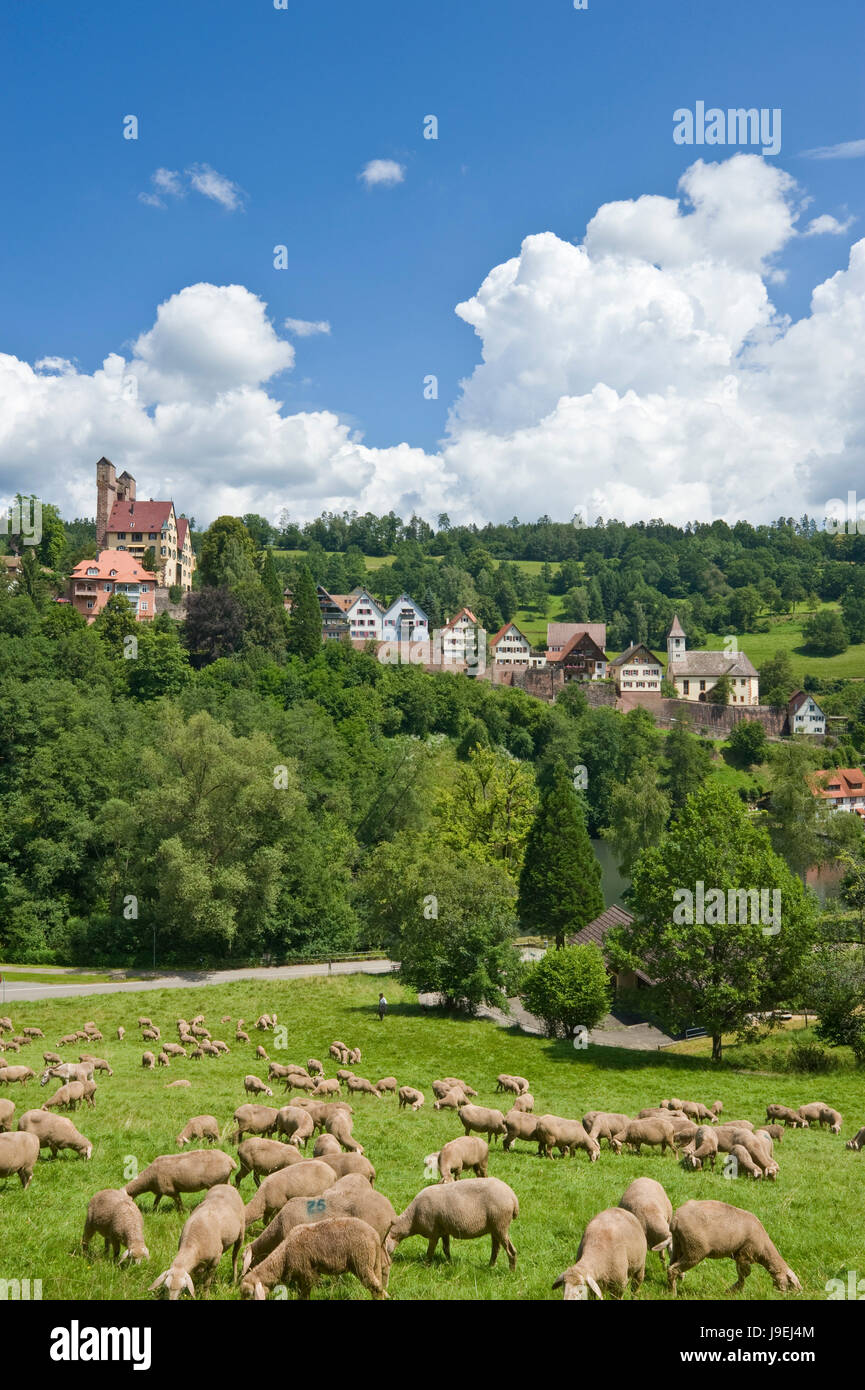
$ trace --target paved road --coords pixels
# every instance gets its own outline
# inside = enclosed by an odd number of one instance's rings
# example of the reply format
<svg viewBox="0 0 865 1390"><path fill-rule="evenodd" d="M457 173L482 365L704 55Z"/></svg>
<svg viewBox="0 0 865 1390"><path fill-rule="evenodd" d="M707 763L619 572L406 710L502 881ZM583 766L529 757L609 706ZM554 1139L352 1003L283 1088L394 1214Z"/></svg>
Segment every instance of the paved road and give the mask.
<svg viewBox="0 0 865 1390"><path fill-rule="evenodd" d="M325 964L253 968L224 971L192 971L165 975L155 979L126 981L114 983L95 984L10 982L0 986L0 1000L10 1007L17 1003L52 998L63 998L120 993L136 993L168 988L191 988L217 984L226 984L248 979L258 979L270 981L324 975L364 973L378 975L390 973L395 967L394 963L384 959L335 963L330 968Z"/></svg>

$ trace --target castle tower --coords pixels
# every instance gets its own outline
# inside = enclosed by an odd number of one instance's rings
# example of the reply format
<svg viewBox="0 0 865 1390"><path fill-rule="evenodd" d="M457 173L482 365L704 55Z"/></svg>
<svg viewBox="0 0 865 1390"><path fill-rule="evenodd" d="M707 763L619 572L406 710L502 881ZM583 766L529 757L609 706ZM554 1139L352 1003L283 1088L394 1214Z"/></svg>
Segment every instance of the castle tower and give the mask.
<svg viewBox="0 0 865 1390"><path fill-rule="evenodd" d="M96 464L97 486L96 538L97 551L104 549L108 522L114 502L117 498L116 468L107 458L103 457Z"/></svg>
<svg viewBox="0 0 865 1390"><path fill-rule="evenodd" d="M125 470L117 479L115 467L107 458L103 457L96 464L97 480L96 541L98 551L105 547L108 524L114 504L118 500L135 501L136 489L135 479Z"/></svg>
<svg viewBox="0 0 865 1390"><path fill-rule="evenodd" d="M681 625L677 614L675 616L667 637L668 668L683 658L686 652L686 635Z"/></svg>

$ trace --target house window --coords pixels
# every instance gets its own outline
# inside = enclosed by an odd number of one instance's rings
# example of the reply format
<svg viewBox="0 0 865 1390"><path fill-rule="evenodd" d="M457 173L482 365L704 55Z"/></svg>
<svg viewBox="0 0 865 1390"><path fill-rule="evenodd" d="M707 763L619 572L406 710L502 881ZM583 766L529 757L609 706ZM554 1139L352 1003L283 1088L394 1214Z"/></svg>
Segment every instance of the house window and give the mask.
<svg viewBox="0 0 865 1390"><path fill-rule="evenodd" d="M147 534L149 540L155 540L158 538L156 532L151 532Z"/></svg>
<svg viewBox="0 0 865 1390"><path fill-rule="evenodd" d="M116 576L117 572L116 569L111 569L109 572L110 576L112 577Z"/></svg>
<svg viewBox="0 0 865 1390"><path fill-rule="evenodd" d="M133 542L141 542L143 538L143 533L133 533L131 538Z"/></svg>
<svg viewBox="0 0 865 1390"><path fill-rule="evenodd" d="M98 575L98 567L91 567L86 570L87 575Z"/></svg>
<svg viewBox="0 0 865 1390"><path fill-rule="evenodd" d="M167 549L164 545L161 548L161 555L164 556L167 554Z"/></svg>
<svg viewBox="0 0 865 1390"><path fill-rule="evenodd" d="M88 609L92 609L94 606L94 599L88 599L86 605Z"/></svg>
<svg viewBox="0 0 865 1390"><path fill-rule="evenodd" d="M104 591L111 593L112 587L110 582L104 582Z"/></svg>
<svg viewBox="0 0 865 1390"><path fill-rule="evenodd" d="M685 695L689 694L689 687L690 685L689 680L685 679L683 682L683 692Z"/></svg>
<svg viewBox="0 0 865 1390"><path fill-rule="evenodd" d="M706 684L705 680L700 680L699 688L702 693L706 688Z"/></svg>

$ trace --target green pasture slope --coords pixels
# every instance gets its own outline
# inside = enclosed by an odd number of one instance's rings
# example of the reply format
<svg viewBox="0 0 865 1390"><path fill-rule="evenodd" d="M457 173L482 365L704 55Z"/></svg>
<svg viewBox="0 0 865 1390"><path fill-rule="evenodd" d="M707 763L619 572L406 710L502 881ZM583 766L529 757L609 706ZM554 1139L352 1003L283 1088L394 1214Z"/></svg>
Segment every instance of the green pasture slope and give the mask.
<svg viewBox="0 0 865 1390"><path fill-rule="evenodd" d="M425 1091L427 1105L417 1113L398 1111L396 1098L355 1100L355 1133L377 1169L376 1185L400 1211L425 1184L424 1158L462 1131L453 1111L434 1112L431 1080L441 1075L461 1075L480 1092L477 1104L500 1105L494 1079L501 1070L529 1077L538 1112L578 1116L595 1107L632 1113L669 1095L724 1102L726 1117L763 1121L768 1100L795 1105L822 1098L846 1114L841 1138L816 1130L789 1132L775 1150L781 1169L777 1183L726 1180L719 1172L690 1173L653 1151L617 1158L605 1147L594 1166L586 1158L543 1160L525 1143L508 1155L498 1142L491 1151L490 1174L509 1182L519 1196L520 1214L510 1231L519 1255L514 1275L502 1253L495 1269L489 1269L489 1240L452 1243L453 1263L424 1264L425 1242L415 1237L398 1247L389 1282L392 1299L553 1299L552 1281L575 1257L583 1226L599 1210L616 1203L631 1180L645 1174L662 1180L675 1206L692 1197L731 1201L755 1211L804 1285L800 1299L824 1299L826 1281L864 1267L865 1247L861 1221L865 1156L843 1146L864 1118L865 1086L855 1071L820 1080L714 1071L700 1058L593 1047L586 1051L501 1029L492 1023L432 1015L392 980L384 984L392 1009L383 1024L373 1012L380 981L360 976L103 996L20 1005L12 1014L16 1026L40 1025L47 1037L12 1060L36 1065L62 1034L92 1017L106 1036L95 1050L108 1058L116 1074L99 1080L95 1109L73 1117L96 1146L89 1164L67 1152L54 1161L42 1157L27 1193L15 1178L0 1183L0 1279L42 1279L43 1299L140 1299L174 1255L183 1219L164 1204L154 1217L151 1196L141 1198L151 1261L139 1267L113 1268L95 1239L89 1261L79 1251L88 1198L99 1188L122 1186L130 1155L143 1167L157 1154L176 1151L175 1136L190 1116L212 1112L229 1133L232 1111L246 1100L241 1079L250 1070L264 1076L267 1065L254 1059L255 1044L263 1040L272 1059L303 1061L316 1055L335 1073L327 1048L335 1037L364 1051L357 1072L374 1080L390 1074ZM164 1039L176 1039L175 1018L200 1013L232 1050L228 1056L143 1072L136 1019L144 1013L160 1025ZM722 1297L736 1276L731 1262L706 1262L684 1278L679 1297L690 1301ZM289 1052L275 1053L271 1035L250 1031L250 1044L234 1044L234 1023L219 1025L223 1014L253 1022L262 1010L275 1011L288 1028ZM650 1253L641 1300L669 1298L659 1259ZM22 1110L41 1104L49 1092L34 1082L1 1090ZM321 1284L314 1298L367 1298L357 1281L347 1278ZM763 1269L754 1268L740 1299L780 1299ZM238 1299L226 1256L210 1297ZM166 1091L166 1082L186 1076L191 1088ZM122 1044L113 1038L119 1022L128 1030ZM250 1176L242 1187L248 1201L255 1190ZM183 1198L187 1213L199 1196Z"/></svg>

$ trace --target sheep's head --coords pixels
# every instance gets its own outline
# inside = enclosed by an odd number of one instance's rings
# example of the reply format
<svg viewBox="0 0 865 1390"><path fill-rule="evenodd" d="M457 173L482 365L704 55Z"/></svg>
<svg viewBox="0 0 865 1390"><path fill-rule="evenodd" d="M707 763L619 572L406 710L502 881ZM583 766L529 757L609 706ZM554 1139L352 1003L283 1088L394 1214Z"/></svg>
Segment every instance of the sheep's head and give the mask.
<svg viewBox="0 0 865 1390"><path fill-rule="evenodd" d="M830 1126L830 1131L834 1134L839 1134L841 1130L842 1125L840 1121L837 1121Z"/></svg>
<svg viewBox="0 0 865 1390"><path fill-rule="evenodd" d="M241 1299L246 1300L265 1301L267 1293L266 1289L260 1279L256 1278L252 1275L248 1275L241 1281Z"/></svg>
<svg viewBox="0 0 865 1390"><path fill-rule="evenodd" d="M119 1257L118 1264L121 1265L128 1260L137 1265L142 1262L150 1259L150 1253L148 1247L141 1242L136 1242L124 1249Z"/></svg>
<svg viewBox="0 0 865 1390"><path fill-rule="evenodd" d="M179 1269L172 1266L161 1275L149 1288L149 1293L165 1288L169 1291L169 1301L177 1301L186 1289L194 1299L195 1295L194 1284L188 1271Z"/></svg>
<svg viewBox="0 0 865 1390"><path fill-rule="evenodd" d="M603 1293L593 1277L584 1273L577 1264L566 1269L556 1280L552 1288L564 1287L564 1301L588 1301L588 1290L592 1291L598 1299L603 1299Z"/></svg>
<svg viewBox="0 0 865 1390"><path fill-rule="evenodd" d="M774 1278L775 1285L780 1291L785 1292L789 1291L790 1289L800 1291L802 1286L798 1278L790 1268L786 1267L779 1272Z"/></svg>

